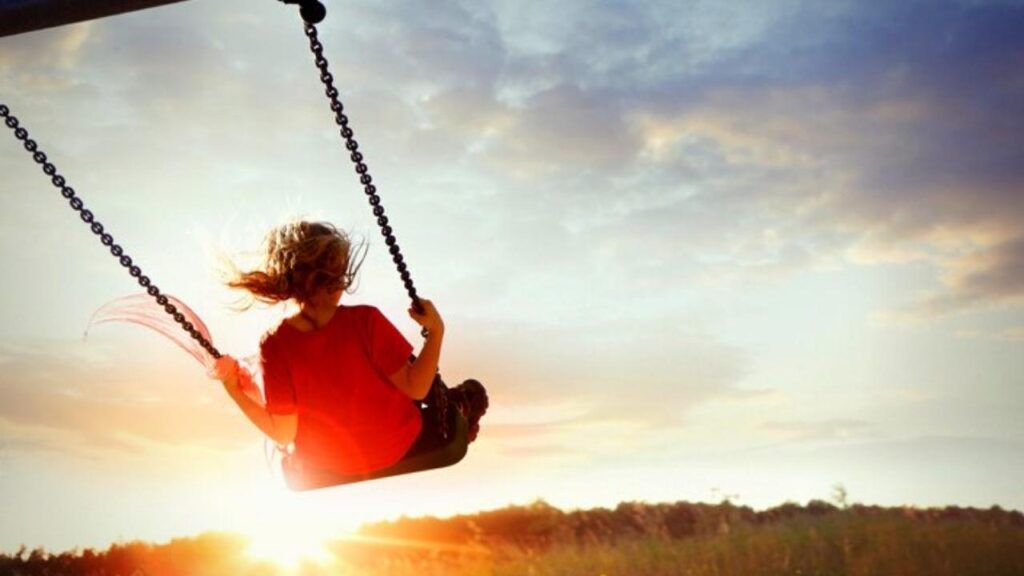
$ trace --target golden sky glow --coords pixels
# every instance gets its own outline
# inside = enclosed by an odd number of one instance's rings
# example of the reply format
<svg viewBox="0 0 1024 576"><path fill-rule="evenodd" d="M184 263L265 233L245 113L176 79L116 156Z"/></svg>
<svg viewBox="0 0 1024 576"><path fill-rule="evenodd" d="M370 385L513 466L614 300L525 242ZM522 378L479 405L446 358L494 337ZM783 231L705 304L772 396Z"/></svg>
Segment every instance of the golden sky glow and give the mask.
<svg viewBox="0 0 1024 576"><path fill-rule="evenodd" d="M253 535L256 554L296 558L311 544L380 517L467 512L540 498L564 507L607 505L623 500L709 500L728 493L755 507L828 496L837 482L863 503L1024 506L1024 263L1023 42L1024 10L1012 3L945 0L936 3L694 2L603 3L431 2L360 0L334 6L320 33L354 126L421 294L435 300L448 325L441 370L453 384L471 375L487 383L493 404L467 460L452 469L301 495L285 492L255 431L193 361L162 339L134 327L104 325L81 337L94 309L135 289L8 133L0 141L0 551L41 544L54 549L227 530ZM329 220L371 241L358 290L342 302L376 304L416 343L402 291L335 131L296 16L279 3L230 1L180 4L99 21L0 39L0 94L100 219L155 282L201 314L222 349L244 357L285 309L234 314L213 270L215 251L254 251L267 228L298 214Z"/></svg>

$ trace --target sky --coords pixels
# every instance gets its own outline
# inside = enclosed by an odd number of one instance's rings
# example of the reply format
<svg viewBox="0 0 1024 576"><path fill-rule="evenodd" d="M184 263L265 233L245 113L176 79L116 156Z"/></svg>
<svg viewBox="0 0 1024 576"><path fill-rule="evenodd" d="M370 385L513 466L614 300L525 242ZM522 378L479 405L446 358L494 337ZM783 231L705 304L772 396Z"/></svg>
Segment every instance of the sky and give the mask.
<svg viewBox="0 0 1024 576"><path fill-rule="evenodd" d="M262 438L197 363L165 340L136 326L103 324L83 335L93 310L138 288L90 233L4 127L0 151L0 552L39 545L58 550L136 539L159 541L209 530L240 530L270 547L290 538L295 547L376 519L469 512L542 499L565 509L615 505L621 501L732 501L760 508L829 497L840 483L852 501L893 506L1024 506L1024 125L1024 3L957 0L881 2L808 1L465 1L354 0L332 3L319 32L355 131L421 295L434 300L447 325L441 370L451 384L473 376L487 384L492 406L465 461L445 470L302 494L289 493L265 456ZM234 295L216 281L217 253L251 259L269 228L297 216L331 221L370 242L358 289L341 302L378 305L415 344L417 328L334 126L296 13L278 2L221 1L183 3L0 40L0 95L91 209L154 282L198 311L222 350L244 357L290 309L230 310Z"/></svg>

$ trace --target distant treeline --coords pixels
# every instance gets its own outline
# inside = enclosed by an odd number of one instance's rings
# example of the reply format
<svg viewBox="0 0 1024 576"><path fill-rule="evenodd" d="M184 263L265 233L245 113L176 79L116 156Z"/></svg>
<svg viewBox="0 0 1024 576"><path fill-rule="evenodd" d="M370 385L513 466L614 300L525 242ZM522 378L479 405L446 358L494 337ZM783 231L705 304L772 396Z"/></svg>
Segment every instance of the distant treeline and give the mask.
<svg viewBox="0 0 1024 576"><path fill-rule="evenodd" d="M612 509L600 508L565 512L540 500L526 506L512 506L501 509L442 519L432 518L403 518L397 521L365 525L361 530L363 535L394 539L423 539L452 544L480 543L486 546L511 545L521 549L539 551L551 546L572 545L609 544L626 539L649 538L676 539L705 535L727 534L738 528L771 525L798 519L811 519L840 513L865 519L899 517L922 523L939 523L949 520L970 520L994 527L1024 529L1024 513L997 507L980 509L951 506L943 508L889 508L856 504L842 508L826 501L812 500L805 505L787 503L762 511L725 502L720 504L698 504L683 502L654 504L625 502Z"/></svg>
<svg viewBox="0 0 1024 576"><path fill-rule="evenodd" d="M762 512L725 502L718 505L679 503L663 504L623 503L612 509L563 511L539 500L533 504L447 518L409 518L363 526L358 537L340 539L328 544L334 564L300 566L297 574L401 575L535 575L588 574L729 576L902 574L1004 576L1024 574L1024 514L1017 511L952 507L924 509L856 505L839 507L825 501L812 501L805 505L785 504ZM0 554L0 576L116 576L209 575L270 576L295 572L247 556L247 539L235 534L209 533L164 544L133 542L114 545L103 551L88 549L54 553L23 548L11 554Z"/></svg>

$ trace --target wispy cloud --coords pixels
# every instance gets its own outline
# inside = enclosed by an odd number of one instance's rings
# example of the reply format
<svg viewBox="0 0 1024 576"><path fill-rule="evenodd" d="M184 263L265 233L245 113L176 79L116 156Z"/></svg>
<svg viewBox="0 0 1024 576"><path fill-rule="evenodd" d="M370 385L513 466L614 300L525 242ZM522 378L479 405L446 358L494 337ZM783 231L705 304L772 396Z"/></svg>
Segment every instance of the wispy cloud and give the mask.
<svg viewBox="0 0 1024 576"><path fill-rule="evenodd" d="M873 428L867 421L848 419L834 419L832 420L810 421L786 421L772 420L763 422L757 427L762 431L771 436L779 436L790 441L809 442L834 441L838 440L847 442L854 439L864 439L870 437L873 432Z"/></svg>
<svg viewBox="0 0 1024 576"><path fill-rule="evenodd" d="M964 338L977 339L983 339L1007 342L1024 342L1024 326L1016 326L995 331L973 330L967 330L959 331L957 335Z"/></svg>
<svg viewBox="0 0 1024 576"><path fill-rule="evenodd" d="M99 344L47 342L43 344L28 343L15 347L4 345L0 350L4 371L3 380L0 384L0 419L8 449L28 452L55 451L67 456L92 458L102 456L138 458L148 453L153 455L170 450L189 448L201 451L229 451L241 449L251 444L254 438L237 420L228 400L197 370L190 376L185 364L155 370L152 364L130 359Z"/></svg>
<svg viewBox="0 0 1024 576"><path fill-rule="evenodd" d="M0 53L0 84L7 89L43 94L68 91L76 88L76 79L72 69L81 62L89 44L95 41L93 23L86 22L78 25L58 28L25 35L15 40L7 39L3 44L4 49Z"/></svg>
<svg viewBox="0 0 1024 576"><path fill-rule="evenodd" d="M741 385L748 360L742 351L715 341L704 334L657 322L642 320L596 320L588 330L554 327L523 332L513 327L490 324L477 330L467 327L471 340L449 343L453 356L447 361L457 373L493 375L498 380L490 382L501 403L528 410L533 406L563 406L568 398L572 400L572 410L561 408L559 420L566 426L565 414L574 413L574 423L624 421L646 426L683 426L691 410L713 399L747 396Z"/></svg>

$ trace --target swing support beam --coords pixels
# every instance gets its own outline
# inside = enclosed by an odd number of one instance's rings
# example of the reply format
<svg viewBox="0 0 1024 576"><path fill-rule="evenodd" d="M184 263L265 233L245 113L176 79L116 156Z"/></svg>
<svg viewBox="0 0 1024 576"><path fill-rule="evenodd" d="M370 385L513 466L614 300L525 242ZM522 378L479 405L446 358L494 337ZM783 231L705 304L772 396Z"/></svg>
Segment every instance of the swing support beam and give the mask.
<svg viewBox="0 0 1024 576"><path fill-rule="evenodd" d="M183 0L0 0L0 37L17 34L125 13L185 1Z"/></svg>

